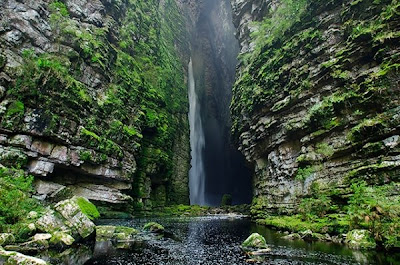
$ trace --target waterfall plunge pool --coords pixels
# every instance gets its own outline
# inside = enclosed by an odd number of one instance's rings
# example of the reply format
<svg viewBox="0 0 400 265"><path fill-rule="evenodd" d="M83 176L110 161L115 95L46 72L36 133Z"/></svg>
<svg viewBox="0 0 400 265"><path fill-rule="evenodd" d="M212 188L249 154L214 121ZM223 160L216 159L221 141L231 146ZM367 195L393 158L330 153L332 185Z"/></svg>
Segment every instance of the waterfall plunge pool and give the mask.
<svg viewBox="0 0 400 265"><path fill-rule="evenodd" d="M97 223L101 225L121 225L141 229L146 222L155 221L163 225L167 231L174 235L172 238L163 238L149 237L145 245L137 249L127 251L113 249L110 244L97 244L93 250L78 251L70 251L65 256L62 262L53 264L96 265L156 265L168 264L175 265L233 265L250 264L240 248L241 243L253 232L258 232L265 237L271 250L265 257L265 261L257 264L289 265L326 265L353 264L400 265L400 253L387 253L371 251L366 252L351 250L342 245L323 242L290 241L281 239L282 235L273 230L255 224L247 219L228 216L209 216L205 217L157 218L144 218L128 220L102 220Z"/></svg>

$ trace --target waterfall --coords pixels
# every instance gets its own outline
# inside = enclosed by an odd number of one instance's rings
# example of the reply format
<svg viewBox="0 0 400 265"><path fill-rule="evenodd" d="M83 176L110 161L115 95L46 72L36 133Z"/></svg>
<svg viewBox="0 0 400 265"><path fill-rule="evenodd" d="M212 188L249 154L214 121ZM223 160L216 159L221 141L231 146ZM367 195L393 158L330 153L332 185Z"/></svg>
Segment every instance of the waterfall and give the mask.
<svg viewBox="0 0 400 265"><path fill-rule="evenodd" d="M200 112L200 106L196 92L195 83L193 72L193 66L191 58L188 66L189 74L189 94L189 112L190 134L191 158L191 168L189 172L190 201L192 205L196 204L201 205L205 205L205 197L204 193L205 183L205 174L203 160L203 150L205 145L204 132L203 130Z"/></svg>

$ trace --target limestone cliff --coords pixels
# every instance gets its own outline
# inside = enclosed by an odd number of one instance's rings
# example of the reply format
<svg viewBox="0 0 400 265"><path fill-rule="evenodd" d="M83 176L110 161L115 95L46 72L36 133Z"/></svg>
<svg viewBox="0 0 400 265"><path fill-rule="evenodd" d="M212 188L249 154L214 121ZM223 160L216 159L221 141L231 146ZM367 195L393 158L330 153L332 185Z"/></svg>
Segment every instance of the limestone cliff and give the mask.
<svg viewBox="0 0 400 265"><path fill-rule="evenodd" d="M296 212L303 198L311 197L313 192L326 193L335 205L344 205L353 191L351 184L361 181L375 187L399 182L400 164L400 111L399 104L400 74L400 6L398 1L387 0L377 1L368 0L296 1L252 1L232 0L237 36L241 44L240 62L233 94L231 109L233 120L233 132L240 150L254 166L254 180L255 204L259 209L269 212ZM389 194L394 195L398 193L396 189Z"/></svg>
<svg viewBox="0 0 400 265"><path fill-rule="evenodd" d="M187 108L187 88L184 80L188 45L185 23L180 7L172 0L133 1L129 0L113 1L104 0L26 1L5 0L0 2L0 163L6 166L20 166L36 177L37 197L44 199L56 200L69 194L83 195L100 205L111 206L115 209L126 209L129 205L138 208L164 205L168 203L188 203L187 173L189 166L189 150Z"/></svg>

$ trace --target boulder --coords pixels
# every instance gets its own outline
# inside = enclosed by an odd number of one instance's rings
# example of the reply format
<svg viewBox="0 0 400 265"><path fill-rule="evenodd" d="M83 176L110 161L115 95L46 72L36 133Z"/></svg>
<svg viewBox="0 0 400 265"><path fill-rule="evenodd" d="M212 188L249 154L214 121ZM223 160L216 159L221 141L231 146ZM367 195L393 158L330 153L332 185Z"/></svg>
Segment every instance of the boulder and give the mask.
<svg viewBox="0 0 400 265"><path fill-rule="evenodd" d="M13 251L5 251L4 249L0 247L0 264L4 264L27 265L49 265L48 263L43 260L33 257L27 256L17 252Z"/></svg>
<svg viewBox="0 0 400 265"><path fill-rule="evenodd" d="M267 246L265 238L261 235L257 233L253 233L242 243L242 247L245 249L263 249L267 248Z"/></svg>
<svg viewBox="0 0 400 265"><path fill-rule="evenodd" d="M94 205L89 202L86 198L80 197L74 197L71 199L62 201L56 204L55 208L67 221L70 227L71 228L76 230L82 238L86 238L92 234L95 230L95 226L93 222L89 218L89 214L84 206L82 206L81 201L83 201L95 209Z"/></svg>
<svg viewBox="0 0 400 265"><path fill-rule="evenodd" d="M325 236L321 234L317 233L314 233L310 230L305 230L307 231L300 232L300 235L303 240L308 241L321 241L325 240Z"/></svg>
<svg viewBox="0 0 400 265"><path fill-rule="evenodd" d="M40 218L36 222L36 226L38 230L49 233L53 236L51 242L54 244L60 244L71 245L75 240L86 239L94 233L95 229L95 224L88 218L94 214L89 212L97 211L94 205L89 202L86 198L80 197L73 197L73 198L59 202L54 207L55 210L49 210Z"/></svg>
<svg viewBox="0 0 400 265"><path fill-rule="evenodd" d="M291 234L289 234L282 237L282 239L289 240L300 240L303 238L299 235L301 234L295 233Z"/></svg>
<svg viewBox="0 0 400 265"><path fill-rule="evenodd" d="M356 229L347 233L346 239L345 242L350 248L355 249L372 249L376 248L376 243L370 232L366 230L360 229Z"/></svg>
<svg viewBox="0 0 400 265"><path fill-rule="evenodd" d="M153 233L157 233L159 234L164 233L165 229L163 226L155 222L150 222L146 224L145 224L143 228L145 230L147 230Z"/></svg>
<svg viewBox="0 0 400 265"><path fill-rule="evenodd" d="M72 236L65 232L59 231L57 231L53 233L50 242L51 245L62 246L62 247L67 246L71 246L75 241L75 240Z"/></svg>
<svg viewBox="0 0 400 265"><path fill-rule="evenodd" d="M137 234L138 232L136 229L128 227L118 226L97 226L96 229L96 241L106 241L111 240L124 241L128 241L133 239L133 236Z"/></svg>

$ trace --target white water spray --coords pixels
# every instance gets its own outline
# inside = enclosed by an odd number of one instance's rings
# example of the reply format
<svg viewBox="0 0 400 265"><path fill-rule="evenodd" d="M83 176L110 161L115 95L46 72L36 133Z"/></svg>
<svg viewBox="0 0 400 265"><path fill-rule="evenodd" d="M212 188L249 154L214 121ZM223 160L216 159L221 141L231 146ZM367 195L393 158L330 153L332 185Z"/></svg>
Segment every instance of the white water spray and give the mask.
<svg viewBox="0 0 400 265"><path fill-rule="evenodd" d="M196 92L193 71L192 59L191 58L188 66L189 74L189 112L190 134L191 156L191 168L189 172L190 200L190 202L193 206L194 204L201 205L205 205L205 197L204 193L205 183L205 176L203 160L203 150L205 145L204 132L203 130L200 112L200 106Z"/></svg>

